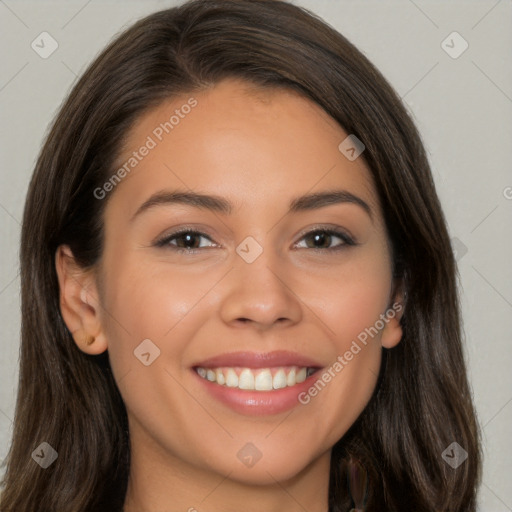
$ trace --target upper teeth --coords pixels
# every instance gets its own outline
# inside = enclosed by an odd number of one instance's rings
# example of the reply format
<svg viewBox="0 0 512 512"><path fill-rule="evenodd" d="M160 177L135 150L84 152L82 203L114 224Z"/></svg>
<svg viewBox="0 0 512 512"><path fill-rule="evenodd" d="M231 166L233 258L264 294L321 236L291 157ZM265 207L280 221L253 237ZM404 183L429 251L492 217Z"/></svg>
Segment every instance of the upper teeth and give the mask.
<svg viewBox="0 0 512 512"><path fill-rule="evenodd" d="M307 377L316 371L312 368L302 367L292 367L268 368L255 369L245 368L209 368L197 367L196 372L203 378L221 385L247 390L251 390L266 391L274 389L279 389L297 384L305 381Z"/></svg>

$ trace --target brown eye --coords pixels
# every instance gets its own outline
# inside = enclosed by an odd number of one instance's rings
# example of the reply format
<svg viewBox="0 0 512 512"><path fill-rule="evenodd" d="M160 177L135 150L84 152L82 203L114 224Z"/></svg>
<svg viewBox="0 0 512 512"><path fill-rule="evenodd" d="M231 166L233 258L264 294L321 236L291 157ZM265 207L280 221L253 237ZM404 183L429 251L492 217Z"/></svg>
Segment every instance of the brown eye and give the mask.
<svg viewBox="0 0 512 512"><path fill-rule="evenodd" d="M176 244L178 247L190 249L191 248L197 248L201 245L199 241L200 237L193 233L184 234L174 237L177 242Z"/></svg>
<svg viewBox="0 0 512 512"><path fill-rule="evenodd" d="M355 245L354 240L345 233L341 231L328 229L321 229L312 231L303 236L301 240L306 242L306 248L317 249L336 250L348 246ZM331 246L334 242L335 246ZM335 240L338 239L338 242Z"/></svg>
<svg viewBox="0 0 512 512"><path fill-rule="evenodd" d="M317 232L306 237L305 236L305 240L312 242L308 247L317 248L327 248L330 246L333 237L330 234Z"/></svg>
<svg viewBox="0 0 512 512"><path fill-rule="evenodd" d="M205 234L197 231L189 230L183 230L166 236L154 244L158 247L163 247L185 252L194 252L195 250L204 248L206 246L201 246L201 238L208 239L211 243L211 239ZM176 243L172 242L176 241Z"/></svg>

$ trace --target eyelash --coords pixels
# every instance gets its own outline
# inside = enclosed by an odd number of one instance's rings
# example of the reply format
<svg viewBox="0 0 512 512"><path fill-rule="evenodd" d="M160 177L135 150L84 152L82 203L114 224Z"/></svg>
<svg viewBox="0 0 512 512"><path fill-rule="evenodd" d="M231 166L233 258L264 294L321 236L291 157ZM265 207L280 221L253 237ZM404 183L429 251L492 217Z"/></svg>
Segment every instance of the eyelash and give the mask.
<svg viewBox="0 0 512 512"><path fill-rule="evenodd" d="M185 228L165 236L154 243L155 246L161 248L169 248L178 253L196 254L205 248L186 249L169 244L170 241L186 234L194 235L198 235L212 241L210 237L204 233L189 228ZM342 231L331 228L318 228L301 234L300 241L309 236L321 233L340 238L344 242L331 248L308 248L317 251L330 251L328 252L338 251L344 249L348 246L353 246L357 245L354 239Z"/></svg>

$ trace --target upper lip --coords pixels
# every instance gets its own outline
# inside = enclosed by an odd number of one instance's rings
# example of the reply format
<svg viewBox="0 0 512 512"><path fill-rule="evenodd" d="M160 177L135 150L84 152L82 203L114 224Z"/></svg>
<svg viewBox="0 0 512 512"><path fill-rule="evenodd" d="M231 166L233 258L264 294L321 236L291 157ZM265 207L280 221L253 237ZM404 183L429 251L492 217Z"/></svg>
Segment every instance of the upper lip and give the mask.
<svg viewBox="0 0 512 512"><path fill-rule="evenodd" d="M226 367L239 367L256 369L263 368L286 366L311 367L320 368L322 365L310 358L294 352L281 350L283 351L276 351L260 353L252 352L235 352L227 353L215 356L194 364L193 367L211 368Z"/></svg>

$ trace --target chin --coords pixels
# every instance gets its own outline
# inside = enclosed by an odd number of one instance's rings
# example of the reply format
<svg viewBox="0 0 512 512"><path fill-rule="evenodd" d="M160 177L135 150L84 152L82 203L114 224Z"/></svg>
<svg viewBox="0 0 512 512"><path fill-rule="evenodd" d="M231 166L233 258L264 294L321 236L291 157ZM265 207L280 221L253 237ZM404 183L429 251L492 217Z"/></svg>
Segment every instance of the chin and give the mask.
<svg viewBox="0 0 512 512"><path fill-rule="evenodd" d="M267 457L263 453L260 459L251 466L246 465L237 459L237 464L233 467L225 467L227 471L221 470L222 474L229 474L230 479L244 484L261 485L275 485L277 480L279 482L284 482L292 480L314 463L316 458L298 457L297 449L290 453L285 452L281 450Z"/></svg>

